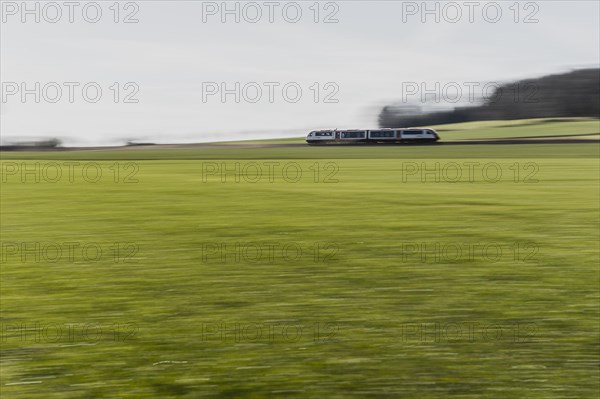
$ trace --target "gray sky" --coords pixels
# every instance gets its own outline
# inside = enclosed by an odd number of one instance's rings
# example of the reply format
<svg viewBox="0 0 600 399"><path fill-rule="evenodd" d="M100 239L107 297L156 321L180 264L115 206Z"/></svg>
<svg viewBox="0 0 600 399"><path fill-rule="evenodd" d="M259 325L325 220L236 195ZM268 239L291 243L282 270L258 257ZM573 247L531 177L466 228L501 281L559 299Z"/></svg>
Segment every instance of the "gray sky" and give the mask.
<svg viewBox="0 0 600 399"><path fill-rule="evenodd" d="M439 11L423 15L423 3L394 1L278 2L227 2L231 14L222 15L223 2L179 1L152 1L120 2L117 23L113 1L97 1L103 15L96 19L96 2L75 2L72 24L69 20L69 8L60 0L49 7L48 2L27 2L31 10L38 5L40 22L35 22L35 13L23 15L21 2L2 2L0 66L3 87L0 125L3 138L62 137L69 144L111 144L126 138L164 142L189 142L297 135L314 128L374 127L380 106L392 103L420 103L423 87L434 91L436 82L450 89L461 88L457 104L430 93L427 107L446 107L469 102L469 82L502 82L585 67L597 67L600 62L600 10L598 1L484 2L452 2L428 2L427 9ZM224 98L207 90L221 90L223 84L232 92ZM40 103L35 103L36 82L40 82ZM483 86L470 89L479 98L483 93ZM239 103L235 102L235 82L239 82ZM93 102L97 86L103 91L97 102ZM124 18L129 15L138 23L124 23ZM22 99L23 87L32 91ZM69 102L69 84L72 88L73 102ZM57 85L63 94L57 101ZM88 83L86 98L82 89ZM418 92L408 95L417 86Z"/></svg>

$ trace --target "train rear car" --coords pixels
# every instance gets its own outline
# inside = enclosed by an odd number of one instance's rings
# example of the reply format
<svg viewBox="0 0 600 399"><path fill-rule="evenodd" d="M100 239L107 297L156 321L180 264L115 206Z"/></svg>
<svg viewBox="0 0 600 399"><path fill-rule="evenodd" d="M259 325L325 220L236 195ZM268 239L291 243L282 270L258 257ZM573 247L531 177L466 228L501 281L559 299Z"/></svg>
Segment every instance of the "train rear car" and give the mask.
<svg viewBox="0 0 600 399"><path fill-rule="evenodd" d="M308 144L315 145L331 143L336 141L336 131L330 130L323 130L321 131L314 131L310 132L306 138L306 141Z"/></svg>

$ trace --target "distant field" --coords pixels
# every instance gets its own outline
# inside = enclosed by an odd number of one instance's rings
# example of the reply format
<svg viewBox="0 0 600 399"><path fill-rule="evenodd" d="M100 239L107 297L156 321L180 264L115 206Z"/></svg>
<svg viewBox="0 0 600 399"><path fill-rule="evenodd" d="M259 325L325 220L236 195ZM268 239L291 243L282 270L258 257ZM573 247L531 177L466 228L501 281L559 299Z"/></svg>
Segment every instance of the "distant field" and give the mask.
<svg viewBox="0 0 600 399"><path fill-rule="evenodd" d="M445 139L460 140L479 139L533 137L570 136L577 136L600 135L600 120L589 118L554 118L552 119L535 119L507 121L496 121L474 122L447 125L433 126L442 134Z"/></svg>
<svg viewBox="0 0 600 399"><path fill-rule="evenodd" d="M590 398L599 395L599 360L599 144L581 144L474 145L395 147L246 147L157 150L79 151L32 153L2 153L1 232L1 393L6 398L239 398L270 397L293 398L401 397L412 398ZM597 121L559 122L555 134L593 134ZM494 130L532 136L538 125L524 123L520 134L514 127L481 127L472 137ZM467 129L443 134L467 136Z"/></svg>
<svg viewBox="0 0 600 399"><path fill-rule="evenodd" d="M407 145L378 147L328 145L319 147L305 145L304 138L241 141L190 145L177 145L167 148L162 146L121 147L117 150L111 149L75 150L35 152L2 152L1 159L57 159L102 160L118 159L141 160L172 159L348 159L361 158L365 159L378 158L451 158L490 157L495 158L527 156L562 157L597 156L599 151L598 146L584 144L580 147L568 146L557 147L553 144L540 143L540 151L532 151L531 145L523 146L497 144L493 146L477 145L472 147L462 146L444 146L444 143L466 141L492 139L517 139L521 137L528 137L528 141L542 139L551 141L565 138L587 140L598 140L600 136L600 120L587 118L571 119L565 119L471 122L470 123L435 126L442 138L439 144L426 146Z"/></svg>
<svg viewBox="0 0 600 399"><path fill-rule="evenodd" d="M472 122L444 125L430 126L442 134L442 138L446 140L459 140L501 138L535 137L558 136L566 135L570 136L583 135L600 135L600 120L592 118L554 118L550 119L534 119ZM304 137L296 138L269 140L260 140L229 142L225 144L256 144L267 141L271 143L295 143L304 142Z"/></svg>

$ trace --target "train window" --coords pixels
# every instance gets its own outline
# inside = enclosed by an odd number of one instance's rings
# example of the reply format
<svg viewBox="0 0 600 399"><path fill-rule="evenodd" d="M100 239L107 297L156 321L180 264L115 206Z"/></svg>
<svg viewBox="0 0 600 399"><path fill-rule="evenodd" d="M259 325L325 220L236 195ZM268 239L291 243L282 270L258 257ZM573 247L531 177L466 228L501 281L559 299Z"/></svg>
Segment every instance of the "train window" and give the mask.
<svg viewBox="0 0 600 399"><path fill-rule="evenodd" d="M394 138L395 136L395 132L393 131L372 131L371 130L370 135L372 138Z"/></svg>
<svg viewBox="0 0 600 399"><path fill-rule="evenodd" d="M365 136L365 132L342 132L341 134L341 138L364 138Z"/></svg>
<svg viewBox="0 0 600 399"><path fill-rule="evenodd" d="M326 136L324 137L332 136L332 132L315 132L315 136L320 137Z"/></svg>
<svg viewBox="0 0 600 399"><path fill-rule="evenodd" d="M420 130L405 130L407 131L402 131L402 134L405 135L418 135L422 133L422 131Z"/></svg>

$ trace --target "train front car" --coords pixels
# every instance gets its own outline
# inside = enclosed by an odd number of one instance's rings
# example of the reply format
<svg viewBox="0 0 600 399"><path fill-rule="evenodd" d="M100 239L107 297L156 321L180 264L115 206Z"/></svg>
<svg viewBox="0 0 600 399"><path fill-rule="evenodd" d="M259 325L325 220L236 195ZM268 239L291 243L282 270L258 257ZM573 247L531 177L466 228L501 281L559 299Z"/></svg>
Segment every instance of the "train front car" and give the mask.
<svg viewBox="0 0 600 399"><path fill-rule="evenodd" d="M433 129L424 129L426 138L426 141L433 142L437 142L440 138L437 132Z"/></svg>
<svg viewBox="0 0 600 399"><path fill-rule="evenodd" d="M308 134L306 138L306 142L310 145L320 145L335 142L336 138L335 131L331 130L322 130L320 131L313 131Z"/></svg>
<svg viewBox="0 0 600 399"><path fill-rule="evenodd" d="M439 136L436 131L432 129L414 128L409 128L407 129L403 129L398 131L400 140L403 143L416 143L431 142L435 142L439 140Z"/></svg>

